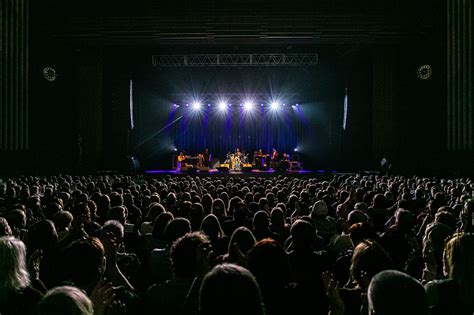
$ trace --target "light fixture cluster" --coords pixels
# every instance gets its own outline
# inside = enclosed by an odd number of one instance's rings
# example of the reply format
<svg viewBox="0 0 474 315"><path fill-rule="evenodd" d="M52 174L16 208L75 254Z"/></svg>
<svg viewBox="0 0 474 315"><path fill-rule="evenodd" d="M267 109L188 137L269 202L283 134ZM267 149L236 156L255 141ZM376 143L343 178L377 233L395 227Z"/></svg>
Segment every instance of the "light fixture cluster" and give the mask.
<svg viewBox="0 0 474 315"><path fill-rule="evenodd" d="M251 100L247 100L241 103L232 103L224 101L220 101L216 103L212 104L213 103L206 103L207 107L216 107L220 111L225 111L229 108L236 107L242 107L244 111L251 111L259 106L262 107L269 107L271 111L276 111L284 107L291 107L293 108L301 106L297 103L288 105L285 103L277 101L272 101L268 103L262 103L258 104L257 102ZM174 102L173 107L178 108L182 106L186 108L190 108L194 111L199 111L205 107L204 103L200 101L195 101L191 103L178 104Z"/></svg>

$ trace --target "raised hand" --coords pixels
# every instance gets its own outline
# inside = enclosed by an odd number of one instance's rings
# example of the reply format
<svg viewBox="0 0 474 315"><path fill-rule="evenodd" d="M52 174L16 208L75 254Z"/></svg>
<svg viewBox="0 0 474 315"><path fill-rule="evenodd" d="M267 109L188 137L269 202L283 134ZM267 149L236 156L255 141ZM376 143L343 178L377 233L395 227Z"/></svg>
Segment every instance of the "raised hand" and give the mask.
<svg viewBox="0 0 474 315"><path fill-rule="evenodd" d="M101 315L109 314L106 311L110 305L111 305L115 298L115 293L114 295L112 284L103 277L97 284L92 291L90 298L93 303L94 307L94 314Z"/></svg>
<svg viewBox="0 0 474 315"><path fill-rule="evenodd" d="M339 286L338 282L334 279L333 274L327 271L322 274L322 278L325 289L326 294L328 298L330 305L330 314L335 315L344 314L345 307L344 303L341 298L339 292Z"/></svg>

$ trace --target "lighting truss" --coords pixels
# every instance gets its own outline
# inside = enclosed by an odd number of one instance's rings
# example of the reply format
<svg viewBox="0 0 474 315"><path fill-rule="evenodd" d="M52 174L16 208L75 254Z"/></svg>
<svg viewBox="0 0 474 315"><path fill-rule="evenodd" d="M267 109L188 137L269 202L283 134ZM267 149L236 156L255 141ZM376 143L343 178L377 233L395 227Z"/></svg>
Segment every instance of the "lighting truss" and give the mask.
<svg viewBox="0 0 474 315"><path fill-rule="evenodd" d="M318 56L317 52L312 54L206 54L184 55L152 55L152 64L156 67L191 67L214 66L314 66L318 64Z"/></svg>

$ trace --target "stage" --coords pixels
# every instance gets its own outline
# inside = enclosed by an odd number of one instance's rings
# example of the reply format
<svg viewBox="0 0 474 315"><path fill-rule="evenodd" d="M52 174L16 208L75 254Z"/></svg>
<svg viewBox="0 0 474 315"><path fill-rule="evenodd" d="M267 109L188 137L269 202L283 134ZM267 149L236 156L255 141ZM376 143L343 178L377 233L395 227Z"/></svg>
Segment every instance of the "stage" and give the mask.
<svg viewBox="0 0 474 315"><path fill-rule="evenodd" d="M172 176L226 176L249 177L270 177L277 176L300 177L309 177L332 176L339 173L334 170L291 170L280 172L271 169L269 170L253 170L244 172L242 171L220 171L217 169L209 169L209 171L203 171L195 170L183 172L175 169L173 170L168 170L151 169L143 171L145 175L160 177L169 175Z"/></svg>

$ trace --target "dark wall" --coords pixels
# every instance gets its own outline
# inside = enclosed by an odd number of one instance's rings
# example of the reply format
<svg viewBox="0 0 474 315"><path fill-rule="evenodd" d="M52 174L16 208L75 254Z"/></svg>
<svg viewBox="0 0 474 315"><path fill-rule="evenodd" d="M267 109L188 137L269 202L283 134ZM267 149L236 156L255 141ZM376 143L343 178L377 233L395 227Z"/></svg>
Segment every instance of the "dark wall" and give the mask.
<svg viewBox="0 0 474 315"><path fill-rule="evenodd" d="M176 53L317 52L322 55L317 70L301 69L303 80L295 85L306 89L301 94L306 106L309 130L303 141L307 149L307 165L345 170L375 169L381 158L386 156L400 171L447 172L456 168L453 161L461 161L467 167L471 161L460 153L452 155L446 151L446 7L444 1L366 1L359 3L344 1L314 1L305 9L304 2L292 3L280 1L275 5L262 1L254 3L261 14L253 13L243 4L208 1L199 7L213 23L209 35L203 35L204 24L190 16L197 4L191 1L174 2L174 6L161 7L157 2L147 1L135 6L126 1L97 3L90 0L71 8L57 0L31 2L30 19L30 103L30 150L22 157L32 170L76 172L120 168L126 163L126 156L136 154L135 146L147 135L141 124L133 131L129 130L128 83L131 78L136 83L134 91L145 97L150 95L165 102L169 100L168 92L173 86L168 80L166 72L151 68L151 54ZM142 123L151 118L137 98L135 106L136 123ZM59 74L55 82L47 82L41 74L44 66L54 66ZM344 87L348 90L349 107L347 129L342 131ZM433 75L429 80L419 80L416 71L423 64L432 65ZM286 12L291 7L300 18L293 20ZM81 149L76 141L79 133L83 139ZM309 35L300 37L298 31ZM273 33L284 34L280 38ZM234 18L223 21L234 14Z"/></svg>

